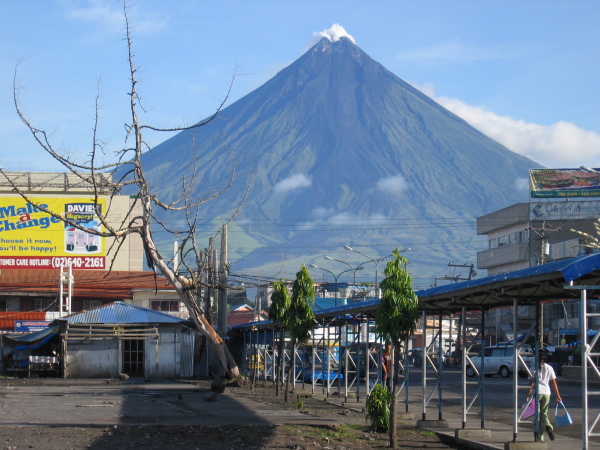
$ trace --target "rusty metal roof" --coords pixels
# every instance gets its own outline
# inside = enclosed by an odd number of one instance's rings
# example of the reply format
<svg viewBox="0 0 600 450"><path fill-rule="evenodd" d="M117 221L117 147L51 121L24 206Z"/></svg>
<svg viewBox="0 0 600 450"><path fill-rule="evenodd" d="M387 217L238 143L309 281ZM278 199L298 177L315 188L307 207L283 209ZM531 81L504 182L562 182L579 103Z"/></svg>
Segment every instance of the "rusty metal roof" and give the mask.
<svg viewBox="0 0 600 450"><path fill-rule="evenodd" d="M164 277L155 276L153 272L141 271L119 271L87 270L74 270L73 296L101 298L117 298L121 299L132 298L134 290L169 290L173 289ZM2 269L0 273L0 293L16 295L16 293L58 294L59 286L59 269L30 270Z"/></svg>

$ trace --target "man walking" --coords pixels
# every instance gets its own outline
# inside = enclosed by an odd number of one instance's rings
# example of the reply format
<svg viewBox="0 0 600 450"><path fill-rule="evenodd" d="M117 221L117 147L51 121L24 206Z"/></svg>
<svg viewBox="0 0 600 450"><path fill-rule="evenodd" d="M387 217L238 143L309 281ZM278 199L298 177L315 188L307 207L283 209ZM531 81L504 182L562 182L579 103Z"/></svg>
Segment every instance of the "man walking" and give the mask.
<svg viewBox="0 0 600 450"><path fill-rule="evenodd" d="M539 355L539 368L533 372L533 376L530 380L530 388L525 401L529 401L535 385L536 376L538 380L539 397L538 411L539 421L540 441L543 442L544 438L543 434L545 429L551 441L555 439L552 426L549 421L548 412L551 394L550 384L555 393L557 403L562 401L558 388L556 377L553 367L546 363L546 356L544 352Z"/></svg>

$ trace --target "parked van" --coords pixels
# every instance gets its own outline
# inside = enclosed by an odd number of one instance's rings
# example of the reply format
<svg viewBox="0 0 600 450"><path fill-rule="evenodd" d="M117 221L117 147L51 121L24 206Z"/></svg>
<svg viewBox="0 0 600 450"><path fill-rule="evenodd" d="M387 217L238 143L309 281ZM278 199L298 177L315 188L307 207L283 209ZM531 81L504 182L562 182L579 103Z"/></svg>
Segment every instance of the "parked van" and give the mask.
<svg viewBox="0 0 600 450"><path fill-rule="evenodd" d="M499 373L503 377L507 378L514 372L513 363L513 350L514 348L512 343L501 343L493 346L485 347L484 353L485 363L485 375L489 377ZM466 376L471 377L476 376L475 367L478 373L481 373L482 359L481 353L477 356L471 356L466 369ZM529 367L534 364L534 354L530 345L524 345L519 349L519 353L525 364ZM518 373L520 377L527 377L527 371L520 365Z"/></svg>

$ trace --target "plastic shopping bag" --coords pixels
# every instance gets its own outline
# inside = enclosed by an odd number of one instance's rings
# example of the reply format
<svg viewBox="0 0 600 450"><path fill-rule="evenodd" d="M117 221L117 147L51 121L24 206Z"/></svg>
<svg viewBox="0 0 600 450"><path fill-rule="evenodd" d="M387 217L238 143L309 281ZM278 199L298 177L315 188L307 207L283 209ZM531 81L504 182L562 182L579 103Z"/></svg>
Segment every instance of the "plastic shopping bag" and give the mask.
<svg viewBox="0 0 600 450"><path fill-rule="evenodd" d="M555 411L555 423L556 427L571 425L573 422L571 417L568 411L564 405L562 401L557 403ZM559 416L559 404L561 405L564 410L564 414Z"/></svg>
<svg viewBox="0 0 600 450"><path fill-rule="evenodd" d="M535 415L536 405L536 398L532 399L528 406L527 405L527 404L522 405L522 409L524 410L522 417L523 420L527 419Z"/></svg>

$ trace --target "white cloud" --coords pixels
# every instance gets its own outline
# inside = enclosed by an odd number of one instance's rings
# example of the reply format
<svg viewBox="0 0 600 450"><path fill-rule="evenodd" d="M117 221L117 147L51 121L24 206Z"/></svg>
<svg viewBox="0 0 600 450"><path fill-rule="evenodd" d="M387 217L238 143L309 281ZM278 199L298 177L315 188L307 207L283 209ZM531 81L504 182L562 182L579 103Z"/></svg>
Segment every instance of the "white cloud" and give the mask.
<svg viewBox="0 0 600 450"><path fill-rule="evenodd" d="M123 30L124 20L122 8L115 7L115 3L108 3L102 0L90 0L83 5L79 4L66 4L71 6L67 12L68 17L75 19L82 20L87 22L100 23L111 29Z"/></svg>
<svg viewBox="0 0 600 450"><path fill-rule="evenodd" d="M409 186L405 179L400 175L395 175L389 177L383 178L377 181L376 185L376 189L386 193L399 194L407 190Z"/></svg>
<svg viewBox="0 0 600 450"><path fill-rule="evenodd" d="M304 188L312 186L312 180L307 176L303 174L295 174L275 184L273 188L278 193L288 192L292 190Z"/></svg>
<svg viewBox="0 0 600 450"><path fill-rule="evenodd" d="M89 0L83 4L72 2L64 2L67 7L67 16L74 19L97 24L112 32L123 33L125 23L122 3L108 2L105 0ZM148 17L146 11L133 4L128 7L127 12L130 21L130 25L136 33L148 33L164 27L166 19L164 13L160 16L157 15L153 18Z"/></svg>
<svg viewBox="0 0 600 450"><path fill-rule="evenodd" d="M337 42L341 37L345 37L355 44L356 44L354 37L347 33L344 27L337 23L333 24L331 28L318 32L313 32L313 38L311 42L310 46L314 45L324 37L328 39L332 42Z"/></svg>
<svg viewBox="0 0 600 450"><path fill-rule="evenodd" d="M529 192L530 190L529 179L525 178L519 178L515 180L515 187L516 187L518 191L525 192Z"/></svg>
<svg viewBox="0 0 600 450"><path fill-rule="evenodd" d="M561 121L548 126L531 123L506 116L500 116L483 108L469 105L459 100L445 97L435 97L430 86L420 89L441 105L468 122L472 126L516 153L523 155L546 167L553 168L572 168L584 165L592 167L600 167L600 134L592 131L583 130L572 123Z"/></svg>
<svg viewBox="0 0 600 450"><path fill-rule="evenodd" d="M366 218L347 212L336 213L334 210L321 207L317 207L312 213L312 216L316 219L300 224L299 229L303 231L315 229L320 226L325 226L329 227L334 226L361 225L373 224L375 222L379 225L388 220L386 217L380 214L375 214Z"/></svg>
<svg viewBox="0 0 600 450"><path fill-rule="evenodd" d="M480 48L466 45L458 39L454 39L434 46L410 50L396 54L396 59L414 62L432 62L437 63L443 61L459 62L480 61L502 58L504 56L494 49L486 48Z"/></svg>

